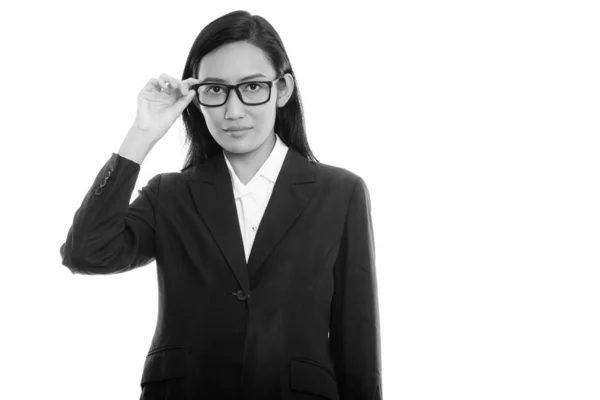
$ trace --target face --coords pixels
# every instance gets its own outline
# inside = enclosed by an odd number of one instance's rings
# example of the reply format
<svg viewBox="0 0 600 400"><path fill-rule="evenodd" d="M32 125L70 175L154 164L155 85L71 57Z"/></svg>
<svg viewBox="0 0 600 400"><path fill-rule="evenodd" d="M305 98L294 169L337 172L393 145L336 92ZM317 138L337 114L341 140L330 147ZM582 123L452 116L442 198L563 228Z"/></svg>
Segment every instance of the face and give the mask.
<svg viewBox="0 0 600 400"><path fill-rule="evenodd" d="M264 147L274 138L274 126L277 107L283 107L290 98L293 87L293 77L287 73L282 80L273 84L269 101L260 105L247 105L241 102L234 89L230 91L226 104L218 107L206 107L198 103L212 137L227 153L238 154L246 154L259 151ZM223 83L232 85L247 81L271 81L278 77L276 72L263 50L247 42L236 42L221 46L203 57L200 63L197 79L202 83ZM250 128L242 131L235 131L230 128L246 127ZM243 79L250 76L255 76L249 79Z"/></svg>

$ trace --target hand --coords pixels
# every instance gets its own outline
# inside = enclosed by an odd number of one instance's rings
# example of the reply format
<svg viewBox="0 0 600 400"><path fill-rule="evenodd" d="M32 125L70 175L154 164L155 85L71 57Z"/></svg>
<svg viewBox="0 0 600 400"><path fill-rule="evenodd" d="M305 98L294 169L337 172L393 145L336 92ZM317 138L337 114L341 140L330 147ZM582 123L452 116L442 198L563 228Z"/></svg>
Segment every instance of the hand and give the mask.
<svg viewBox="0 0 600 400"><path fill-rule="evenodd" d="M138 101L136 117L134 123L134 128L143 133L145 138L151 142L155 143L162 138L190 103L195 95L195 91L189 87L200 82L198 79L191 78L181 81L166 74L161 74L159 78L151 78L138 95Z"/></svg>

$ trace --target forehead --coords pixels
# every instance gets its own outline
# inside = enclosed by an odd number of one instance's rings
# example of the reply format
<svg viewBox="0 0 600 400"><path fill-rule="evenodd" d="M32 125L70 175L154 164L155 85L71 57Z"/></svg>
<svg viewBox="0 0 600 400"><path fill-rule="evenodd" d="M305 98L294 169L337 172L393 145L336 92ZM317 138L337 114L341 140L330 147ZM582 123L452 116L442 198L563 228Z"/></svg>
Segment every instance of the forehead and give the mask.
<svg viewBox="0 0 600 400"><path fill-rule="evenodd" d="M263 50L256 46L247 42L235 42L221 46L204 56L200 62L197 79L202 80L208 77L219 78L223 79L229 82L236 82L246 76L261 73L269 78L276 73Z"/></svg>

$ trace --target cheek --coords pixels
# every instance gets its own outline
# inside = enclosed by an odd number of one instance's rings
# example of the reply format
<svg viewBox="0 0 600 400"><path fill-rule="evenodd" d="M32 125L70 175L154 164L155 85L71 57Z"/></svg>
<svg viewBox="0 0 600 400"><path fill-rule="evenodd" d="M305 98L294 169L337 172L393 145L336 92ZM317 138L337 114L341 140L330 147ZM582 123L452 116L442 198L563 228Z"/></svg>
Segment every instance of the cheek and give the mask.
<svg viewBox="0 0 600 400"><path fill-rule="evenodd" d="M270 107L263 110L258 114L256 116L262 126L266 128L271 128L275 120L276 114L275 108L274 107Z"/></svg>
<svg viewBox="0 0 600 400"><path fill-rule="evenodd" d="M220 122L221 118L221 116L217 110L215 109L208 108L204 108L202 111L203 114L206 122L208 126L211 126L216 124Z"/></svg>

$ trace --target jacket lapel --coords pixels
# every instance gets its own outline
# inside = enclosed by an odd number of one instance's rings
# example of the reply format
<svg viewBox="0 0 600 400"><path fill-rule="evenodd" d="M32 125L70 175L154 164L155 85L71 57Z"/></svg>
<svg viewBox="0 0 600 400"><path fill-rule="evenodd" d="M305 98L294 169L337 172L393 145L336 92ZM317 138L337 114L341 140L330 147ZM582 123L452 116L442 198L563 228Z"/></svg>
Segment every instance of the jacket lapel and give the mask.
<svg viewBox="0 0 600 400"><path fill-rule="evenodd" d="M276 181L270 198L258 228L248 262L248 270L250 277L254 276L278 242L280 241L303 210L314 193L315 186L315 165L311 163L295 150L290 147Z"/></svg>
<svg viewBox="0 0 600 400"><path fill-rule="evenodd" d="M214 238L239 284L245 292L250 293L250 279L256 272L305 207L314 193L315 166L290 147L276 181L270 198L258 228L248 262L246 262L231 180L222 153L212 157L199 167L196 173L188 183L192 197L198 211Z"/></svg>
<svg viewBox="0 0 600 400"><path fill-rule="evenodd" d="M223 155L220 151L216 156L212 157L199 167L196 174L188 183L194 202L199 213L206 224L227 262L231 271L235 276L240 286L246 293L250 293L250 286L243 245L237 213L231 180Z"/></svg>

